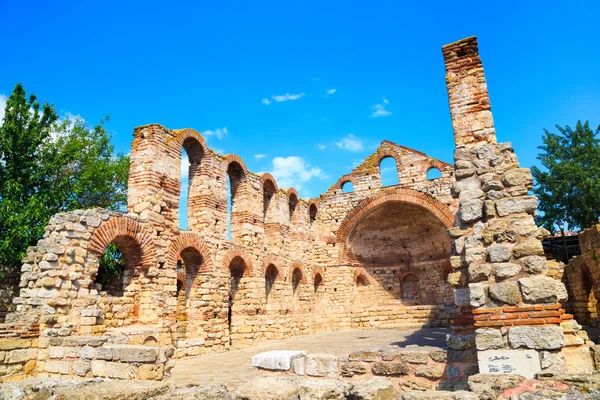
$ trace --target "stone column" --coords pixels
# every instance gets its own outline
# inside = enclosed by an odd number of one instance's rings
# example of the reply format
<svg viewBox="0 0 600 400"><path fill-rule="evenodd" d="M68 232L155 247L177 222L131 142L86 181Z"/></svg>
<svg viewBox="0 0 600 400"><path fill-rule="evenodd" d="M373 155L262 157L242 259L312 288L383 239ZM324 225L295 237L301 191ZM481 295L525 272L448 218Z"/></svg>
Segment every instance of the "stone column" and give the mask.
<svg viewBox="0 0 600 400"><path fill-rule="evenodd" d="M497 144L482 64L479 56L476 38L472 37L443 47L447 73L446 78L456 146L454 155L456 181L452 187L453 196L459 199L458 225L448 231L454 242L454 255L451 259L453 270L447 281L455 287L454 299L461 312L452 317L452 333L448 338L448 346L456 350L478 349L480 359L486 350L529 349L539 353L542 367L549 371L583 371L592 364L570 362L572 359L589 357L589 351L582 346L586 337L571 315L566 314L559 302L566 299L567 293L563 284L547 276L548 269L541 241L545 231L537 227L534 220L538 199L527 194L534 183L529 169L521 167L510 143ZM569 352L565 348L584 351Z"/></svg>

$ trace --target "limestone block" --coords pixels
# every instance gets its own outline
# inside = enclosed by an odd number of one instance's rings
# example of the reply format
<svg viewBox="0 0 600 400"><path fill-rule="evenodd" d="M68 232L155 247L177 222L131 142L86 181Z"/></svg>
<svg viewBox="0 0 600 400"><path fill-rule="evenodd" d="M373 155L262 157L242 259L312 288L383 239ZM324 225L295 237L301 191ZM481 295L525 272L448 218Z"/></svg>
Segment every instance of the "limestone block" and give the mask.
<svg viewBox="0 0 600 400"><path fill-rule="evenodd" d="M114 349L118 351L119 360L123 362L156 362L158 354L158 349L154 347L146 346L125 345ZM113 352L113 358L115 358L115 352Z"/></svg>
<svg viewBox="0 0 600 400"><path fill-rule="evenodd" d="M372 367L372 371L374 375L389 376L397 376L408 375L409 369L407 365L403 363L381 362L375 362Z"/></svg>
<svg viewBox="0 0 600 400"><path fill-rule="evenodd" d="M533 184L533 180L532 175L529 168L514 168L516 169L511 169L505 172L502 177L502 181L507 187L516 186L524 186L529 187Z"/></svg>
<svg viewBox="0 0 600 400"><path fill-rule="evenodd" d="M372 362L377 360L377 354L375 351L369 350L359 350L351 353L350 353L349 357L348 357L350 361L359 361Z"/></svg>
<svg viewBox="0 0 600 400"><path fill-rule="evenodd" d="M325 376L334 377L338 377L338 359L336 356L328 354L312 354L307 356L306 357L306 373L308 376L321 377Z"/></svg>
<svg viewBox="0 0 600 400"><path fill-rule="evenodd" d="M520 299L520 295L519 288L516 282L512 281L506 281L508 282L503 282L489 285L488 290L489 296L493 299L509 305L515 305L519 303Z"/></svg>
<svg viewBox="0 0 600 400"><path fill-rule="evenodd" d="M306 369L305 366L306 362L306 358L305 357L301 357L292 360L292 371L296 374L304 377Z"/></svg>
<svg viewBox="0 0 600 400"><path fill-rule="evenodd" d="M475 346L475 334L465 334L451 333L446 335L446 344L450 349L455 350L462 350L472 348Z"/></svg>
<svg viewBox="0 0 600 400"><path fill-rule="evenodd" d="M530 303L553 303L565 299L567 295L563 283L546 276L533 276L535 277L522 278L518 281L520 286L524 301Z"/></svg>
<svg viewBox="0 0 600 400"><path fill-rule="evenodd" d="M499 263L495 265L495 274L496 278L500 280L508 278L516 275L520 272L522 268L519 264L509 263Z"/></svg>
<svg viewBox="0 0 600 400"><path fill-rule="evenodd" d="M540 357L541 367L544 372L559 373L567 373L567 363L566 359L562 353L558 351L540 351Z"/></svg>
<svg viewBox="0 0 600 400"><path fill-rule="evenodd" d="M22 363L37 358L38 350L34 348L32 349L23 349L13 350L8 353L5 357L5 364Z"/></svg>
<svg viewBox="0 0 600 400"><path fill-rule="evenodd" d="M543 256L544 252L542 244L539 240L526 240L528 241L521 242L517 244L513 247L513 256L517 258L528 256Z"/></svg>
<svg viewBox="0 0 600 400"><path fill-rule="evenodd" d="M482 281L487 281L492 271L493 266L490 264L480 264L478 265L473 265L469 266L468 271L469 282L474 283Z"/></svg>
<svg viewBox="0 0 600 400"><path fill-rule="evenodd" d="M341 375L344 377L352 377L355 375L362 375L366 373L367 369L365 365L359 362L349 362L345 364L344 364L341 369Z"/></svg>
<svg viewBox="0 0 600 400"><path fill-rule="evenodd" d="M477 350L501 349L504 348L504 342L501 330L492 328L481 328L476 331L475 336L476 334L475 341Z"/></svg>
<svg viewBox="0 0 600 400"><path fill-rule="evenodd" d="M567 372L571 373L584 374L588 374L594 372L594 365L592 357L590 351L589 347L585 347L573 348L566 348L562 350L562 354L563 354L566 360L567 366Z"/></svg>
<svg viewBox="0 0 600 400"><path fill-rule="evenodd" d="M538 201L536 197L530 196L521 196L519 197L514 197L504 198L496 200L496 210L499 216L503 217L511 214L520 213L524 213L533 214L536 210Z"/></svg>
<svg viewBox="0 0 600 400"><path fill-rule="evenodd" d="M44 365L44 371L52 373L56 373L65 375L69 374L69 362L65 361L47 361Z"/></svg>
<svg viewBox="0 0 600 400"><path fill-rule="evenodd" d="M441 378L444 374L444 366L440 365L435 365L429 366L422 366L415 369L415 375L419 377L424 377L430 379L437 379Z"/></svg>
<svg viewBox="0 0 600 400"><path fill-rule="evenodd" d="M80 353L80 357L84 359L88 359L89 360L94 359L95 355L95 350L94 348L89 346L84 346L86 347L81 348Z"/></svg>
<svg viewBox="0 0 600 400"><path fill-rule="evenodd" d="M96 359L103 360L112 360L113 356L113 349L110 347L98 347L96 350Z"/></svg>
<svg viewBox="0 0 600 400"><path fill-rule="evenodd" d="M115 379L134 379L136 374L135 375L135 370L134 366L126 363L111 362L107 362L106 367L107 377Z"/></svg>
<svg viewBox="0 0 600 400"><path fill-rule="evenodd" d="M478 199L482 199L485 195L485 194L481 189L477 188L478 189L464 190L460 192L459 199L460 202L468 200Z"/></svg>
<svg viewBox="0 0 600 400"><path fill-rule="evenodd" d="M90 362L88 361L75 361L72 368L74 373L79 376L85 376L88 372L90 369Z"/></svg>
<svg viewBox="0 0 600 400"><path fill-rule="evenodd" d="M297 358L306 356L306 351L288 350L277 350L275 351L271 351L258 354L252 357L252 366L254 367L271 370L280 370L285 371L290 370L292 361Z"/></svg>
<svg viewBox="0 0 600 400"><path fill-rule="evenodd" d="M465 248L464 258L464 262L468 265L475 263L484 261L485 257L486 257L487 251L485 248L467 248L466 250Z"/></svg>
<svg viewBox="0 0 600 400"><path fill-rule="evenodd" d="M162 380L164 375L164 364L142 364L138 369L137 373L136 378L142 380Z"/></svg>
<svg viewBox="0 0 600 400"><path fill-rule="evenodd" d="M382 377L374 377L370 379L358 381L354 383L350 391L349 398L357 400L395 400L399 394L391 381Z"/></svg>
<svg viewBox="0 0 600 400"><path fill-rule="evenodd" d="M559 326L518 326L510 328L508 338L509 345L513 348L526 348L538 350L556 350L561 349L564 345L564 334L562 330Z"/></svg>
<svg viewBox="0 0 600 400"><path fill-rule="evenodd" d="M469 200L460 200L460 218L463 223L472 223L476 221L481 219L483 215L483 202L478 199L473 199Z"/></svg>
<svg viewBox="0 0 600 400"><path fill-rule="evenodd" d="M445 363L447 360L447 351L445 350L435 350L437 351L432 351L428 354L433 361L441 363Z"/></svg>
<svg viewBox="0 0 600 400"><path fill-rule="evenodd" d="M412 351L405 349L400 352L400 361L411 364L427 364L429 355L428 351Z"/></svg>
<svg viewBox="0 0 600 400"><path fill-rule="evenodd" d="M458 194L459 194L463 191L468 190L480 189L480 183L478 179L474 177L470 177L472 178L463 179L455 182L452 187L452 192Z"/></svg>
<svg viewBox="0 0 600 400"><path fill-rule="evenodd" d="M511 254L511 249L508 247L500 244L496 244L488 247L488 256L490 261L494 263L505 262L510 260Z"/></svg>
<svg viewBox="0 0 600 400"><path fill-rule="evenodd" d="M91 361L91 365L92 375L95 377L105 377L106 375L106 361L101 361L97 360L99 361Z"/></svg>

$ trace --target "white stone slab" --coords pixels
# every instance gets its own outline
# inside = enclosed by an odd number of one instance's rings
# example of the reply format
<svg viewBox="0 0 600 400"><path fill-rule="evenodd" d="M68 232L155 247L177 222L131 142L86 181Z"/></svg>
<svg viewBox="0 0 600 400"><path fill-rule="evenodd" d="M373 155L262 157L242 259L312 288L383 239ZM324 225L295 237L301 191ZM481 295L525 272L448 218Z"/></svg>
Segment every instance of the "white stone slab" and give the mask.
<svg viewBox="0 0 600 400"><path fill-rule="evenodd" d="M534 350L488 350L478 352L478 361L480 373L487 374L517 374L523 376L528 379L533 379L535 374L541 372L540 362L538 353Z"/></svg>
<svg viewBox="0 0 600 400"><path fill-rule="evenodd" d="M281 370L285 371L290 370L293 360L299 358L306 356L306 351L286 350L279 350L277 351L271 351L258 354L252 357L252 363L253 367L271 370Z"/></svg>

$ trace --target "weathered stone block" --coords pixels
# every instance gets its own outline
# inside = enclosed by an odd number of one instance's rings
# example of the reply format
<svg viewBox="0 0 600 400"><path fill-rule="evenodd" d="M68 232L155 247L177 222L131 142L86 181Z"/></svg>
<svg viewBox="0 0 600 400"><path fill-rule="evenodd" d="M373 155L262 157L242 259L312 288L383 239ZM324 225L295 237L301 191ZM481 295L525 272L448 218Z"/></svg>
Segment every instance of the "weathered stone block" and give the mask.
<svg viewBox="0 0 600 400"><path fill-rule="evenodd" d="M544 252L542 244L539 240L526 240L528 241L521 242L517 244L513 247L513 256L517 258L534 255L537 256L543 256Z"/></svg>
<svg viewBox="0 0 600 400"><path fill-rule="evenodd" d="M474 283L482 281L487 281L492 272L493 265L489 264L480 264L478 265L473 265L469 266L468 270L469 282Z"/></svg>
<svg viewBox="0 0 600 400"><path fill-rule="evenodd" d="M502 179L503 184L508 187L517 186L524 186L529 187L533 184L533 180L532 175L529 168L515 168L507 171L503 174Z"/></svg>
<svg viewBox="0 0 600 400"><path fill-rule="evenodd" d="M534 276L536 277L522 278L518 280L524 301L530 303L553 303L565 299L567 295L563 283L546 276Z"/></svg>
<svg viewBox="0 0 600 400"><path fill-rule="evenodd" d="M136 374L135 373L135 369L132 365L124 363L111 362L107 362L106 367L107 377L115 379L134 379Z"/></svg>
<svg viewBox="0 0 600 400"><path fill-rule="evenodd" d="M519 288L516 282L512 281L508 281L489 285L488 290L489 296L493 299L509 305L514 305L518 304L521 299L520 296Z"/></svg>
<svg viewBox="0 0 600 400"><path fill-rule="evenodd" d="M310 376L321 377L325 376L336 377L338 376L338 357L328 354L313 354L306 356L306 374Z"/></svg>
<svg viewBox="0 0 600 400"><path fill-rule="evenodd" d="M513 348L526 348L538 350L556 350L561 349L564 345L564 335L562 329L558 326L518 326L510 328L508 338L509 345Z"/></svg>
<svg viewBox="0 0 600 400"><path fill-rule="evenodd" d="M395 363L377 362L373 364L372 371L374 375L391 376L400 376L408 374L409 370L408 365L401 363Z"/></svg>
<svg viewBox="0 0 600 400"><path fill-rule="evenodd" d="M88 372L90 369L90 362L88 361L74 361L73 364L72 368L73 372L74 373L79 376L85 376Z"/></svg>
<svg viewBox="0 0 600 400"><path fill-rule="evenodd" d="M504 342L501 330L492 328L480 328L475 332L476 338L475 337L476 346L477 350L500 349L504 348Z"/></svg>
<svg viewBox="0 0 600 400"><path fill-rule="evenodd" d="M252 364L254 367L271 370L281 370L285 371L290 370L292 361L294 359L306 356L306 352L304 351L276 350L278 351L271 351L258 354L252 357Z"/></svg>
<svg viewBox="0 0 600 400"><path fill-rule="evenodd" d="M373 362L377 360L377 354L375 351L367 350L360 350L350 353L349 358L350 361L358 361Z"/></svg>
<svg viewBox="0 0 600 400"><path fill-rule="evenodd" d="M520 272L522 268L519 264L509 263L499 263L495 265L495 275L498 280L502 280L516 275Z"/></svg>
<svg viewBox="0 0 600 400"><path fill-rule="evenodd" d="M452 333L446 335L446 344L450 349L455 350L462 350L471 348L475 346L475 334L464 334Z"/></svg>
<svg viewBox="0 0 600 400"><path fill-rule="evenodd" d="M398 394L392 382L385 378L379 377L375 377L367 380L362 380L354 383L347 398L357 400L393 400L397 399Z"/></svg>
<svg viewBox="0 0 600 400"><path fill-rule="evenodd" d="M437 379L441 378L444 374L444 366L440 365L434 365L430 366L424 366L416 368L415 373L416 376L423 377L430 379Z"/></svg>
<svg viewBox="0 0 600 400"><path fill-rule="evenodd" d="M91 365L92 375L95 377L106 377L106 361L91 361Z"/></svg>
<svg viewBox="0 0 600 400"><path fill-rule="evenodd" d="M536 210L538 201L536 197L530 196L522 196L520 197L514 197L504 198L496 200L496 210L499 216L503 217L511 214L520 213L524 213L533 214Z"/></svg>
<svg viewBox="0 0 600 400"><path fill-rule="evenodd" d="M119 360L123 362L144 362L142 363L154 362L157 360L158 350L157 348L146 346L122 346L118 348ZM113 351L113 358L115 355Z"/></svg>
<svg viewBox="0 0 600 400"><path fill-rule="evenodd" d="M138 369L137 373L136 378L142 380L162 380L164 375L164 364L142 364Z"/></svg>
<svg viewBox="0 0 600 400"><path fill-rule="evenodd" d="M359 362L349 362L345 364L344 364L341 369L341 375L345 377L352 377L355 375L362 375L366 373L367 369L365 365Z"/></svg>
<svg viewBox="0 0 600 400"><path fill-rule="evenodd" d="M496 244L488 247L488 256L490 261L494 263L505 262L510 260L511 254L511 249L508 247L500 244Z"/></svg>
<svg viewBox="0 0 600 400"><path fill-rule="evenodd" d="M460 218L463 223L472 223L481 219L483 215L483 202L478 199L474 199L470 200L462 200L460 203Z"/></svg>
<svg viewBox="0 0 600 400"><path fill-rule="evenodd" d="M418 351L402 350L400 354L400 361L411 364L427 364L429 354L425 351Z"/></svg>

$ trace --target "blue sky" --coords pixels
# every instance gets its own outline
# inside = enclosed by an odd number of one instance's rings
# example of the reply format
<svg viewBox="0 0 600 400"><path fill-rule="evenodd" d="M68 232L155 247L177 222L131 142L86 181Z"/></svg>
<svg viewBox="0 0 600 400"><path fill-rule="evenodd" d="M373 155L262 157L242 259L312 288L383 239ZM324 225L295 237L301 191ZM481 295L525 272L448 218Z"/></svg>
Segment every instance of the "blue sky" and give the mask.
<svg viewBox="0 0 600 400"><path fill-rule="evenodd" d="M594 127L600 124L600 31L597 27L600 1L477 2L460 4L453 2L405 2L393 1L343 2L163 2L21 2L0 0L0 25L3 29L0 95L8 96L18 80L29 91L54 104L62 114L72 113L96 124L107 112L112 117L108 127L117 150L128 154L134 126L157 122L171 128L190 127L205 133L210 146L223 152L239 154L253 172L273 172L282 188L293 184L303 197L316 197L376 148L384 138L452 163L453 139L445 86L441 46L471 35L478 35L499 141L512 141L523 166L534 164L543 129L589 119Z"/></svg>

